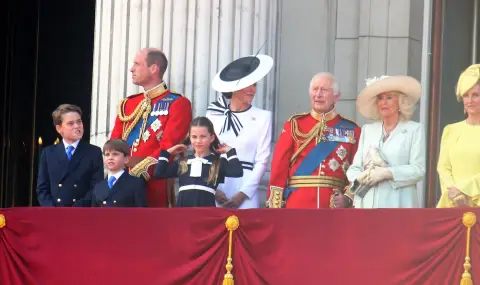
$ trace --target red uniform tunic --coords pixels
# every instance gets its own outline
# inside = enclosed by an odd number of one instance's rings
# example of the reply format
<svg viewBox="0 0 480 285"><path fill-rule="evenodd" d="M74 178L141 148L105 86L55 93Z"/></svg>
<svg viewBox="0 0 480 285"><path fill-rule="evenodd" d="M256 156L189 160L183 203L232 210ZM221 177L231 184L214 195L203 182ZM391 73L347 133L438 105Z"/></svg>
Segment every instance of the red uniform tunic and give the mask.
<svg viewBox="0 0 480 285"><path fill-rule="evenodd" d="M192 109L190 101L180 94L173 93L167 89L165 84L163 83L149 92L147 97L144 93L135 94L121 101L118 108L118 113L111 136L112 139L119 138L126 140L132 149L131 156L145 158L134 167L130 169L130 173L135 176L144 178L147 182L147 199L149 207L167 207L169 202L167 198L167 181L164 179L159 180L151 179L160 154L161 150L166 150L174 145L182 142L187 136L192 118Z"/></svg>
<svg viewBox="0 0 480 285"><path fill-rule="evenodd" d="M341 117L334 110L323 116L314 112L296 115L291 118L286 122L277 142L273 156L270 179L267 196L268 197L267 205L272 208L278 208L282 206L282 200L285 199L286 208L326 208L333 207L333 195L335 189L343 192L348 183L345 173L352 162L357 149L361 130L356 123Z"/></svg>

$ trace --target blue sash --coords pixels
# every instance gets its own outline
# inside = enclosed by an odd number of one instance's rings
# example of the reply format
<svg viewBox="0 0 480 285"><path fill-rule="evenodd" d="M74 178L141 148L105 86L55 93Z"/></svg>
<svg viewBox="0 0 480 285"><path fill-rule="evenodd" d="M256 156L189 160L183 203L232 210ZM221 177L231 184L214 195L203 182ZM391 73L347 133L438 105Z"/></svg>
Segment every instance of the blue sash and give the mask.
<svg viewBox="0 0 480 285"><path fill-rule="evenodd" d="M315 169L317 169L320 165L338 146L342 142L338 141L321 141L311 150L303 160L296 170L293 176L302 176L311 175ZM353 129L357 126L345 120L341 120L332 127L335 128L340 127L348 129ZM290 194L298 188L295 187L286 187L284 195L286 200Z"/></svg>
<svg viewBox="0 0 480 285"><path fill-rule="evenodd" d="M152 105L152 110L156 110L165 111L169 110L170 107L173 102L179 97L177 94L169 93L161 99L156 102L156 103ZM127 142L130 147L132 147L132 146L135 141L135 140L139 138L139 134L143 123L143 118L141 118L132 130L127 138ZM147 121L145 130L147 130L150 126L159 116L155 115L153 116L149 114Z"/></svg>

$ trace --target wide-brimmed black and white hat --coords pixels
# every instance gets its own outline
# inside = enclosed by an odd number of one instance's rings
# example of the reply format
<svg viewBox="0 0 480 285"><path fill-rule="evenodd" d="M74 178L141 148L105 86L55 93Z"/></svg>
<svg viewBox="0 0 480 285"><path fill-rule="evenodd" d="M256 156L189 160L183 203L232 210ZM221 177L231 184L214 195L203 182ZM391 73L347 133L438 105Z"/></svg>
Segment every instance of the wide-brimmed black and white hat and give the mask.
<svg viewBox="0 0 480 285"><path fill-rule="evenodd" d="M230 63L221 71L217 73L212 83L212 88L217 91L222 93L228 97L229 93L240 90L256 83L262 79L271 69L273 65L273 60L270 56L259 54L240 58Z"/></svg>

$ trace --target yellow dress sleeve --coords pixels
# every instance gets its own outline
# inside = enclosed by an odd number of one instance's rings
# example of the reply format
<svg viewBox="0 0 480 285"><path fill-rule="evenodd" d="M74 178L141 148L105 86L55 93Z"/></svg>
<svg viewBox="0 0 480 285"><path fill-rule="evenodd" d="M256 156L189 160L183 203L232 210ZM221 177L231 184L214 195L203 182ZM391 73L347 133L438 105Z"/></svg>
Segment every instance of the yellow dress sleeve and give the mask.
<svg viewBox="0 0 480 285"><path fill-rule="evenodd" d="M437 167L437 171L440 179L441 189L442 194L436 208L444 208L455 207L455 203L448 198L448 187L455 185L455 181L452 174L452 169L450 160L449 156L450 146L451 125L446 125L443 131L441 142L438 162Z"/></svg>

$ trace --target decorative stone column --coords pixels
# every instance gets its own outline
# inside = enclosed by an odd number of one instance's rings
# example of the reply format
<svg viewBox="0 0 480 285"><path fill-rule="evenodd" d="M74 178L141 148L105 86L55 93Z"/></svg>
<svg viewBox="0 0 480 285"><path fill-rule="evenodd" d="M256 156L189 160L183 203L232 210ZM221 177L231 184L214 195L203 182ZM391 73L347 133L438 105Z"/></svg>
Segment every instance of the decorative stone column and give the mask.
<svg viewBox="0 0 480 285"><path fill-rule="evenodd" d="M169 66L164 78L171 90L182 93L191 100L195 116L204 115L209 103L217 99L217 94L210 86L215 74L233 59L255 53L265 43L261 52L276 58L277 18L278 0L231 0L227 1L213 0L127 0L123 1L99 0L96 4L96 11L94 65L92 83L92 96L91 143L102 146L109 136L113 127L117 105L121 98L143 91L132 83L129 72L135 53L143 47L158 47L164 51L169 61ZM259 83L254 104L258 107L273 111L275 86L275 69L266 78Z"/></svg>

